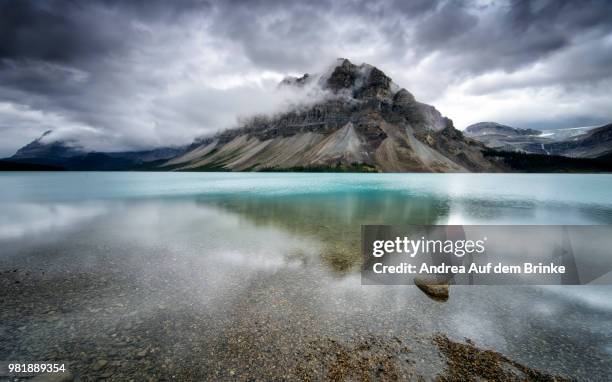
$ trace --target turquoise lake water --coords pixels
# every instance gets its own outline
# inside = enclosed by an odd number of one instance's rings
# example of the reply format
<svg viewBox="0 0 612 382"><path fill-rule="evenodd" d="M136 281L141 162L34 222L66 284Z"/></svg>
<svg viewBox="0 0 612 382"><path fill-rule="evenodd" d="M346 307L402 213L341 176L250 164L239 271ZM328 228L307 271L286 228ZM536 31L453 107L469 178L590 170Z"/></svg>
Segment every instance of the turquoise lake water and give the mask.
<svg viewBox="0 0 612 382"><path fill-rule="evenodd" d="M65 310L65 320L78 330L97 332L88 325L100 325L100 334L127 319L108 307L128 305L140 322L158 316L157 306L173 306L176 321L185 317L186 311L197 312L214 337L220 315L233 328L253 329L241 319L246 315L274 324L279 336L269 340L266 346L304 346L295 338L308 335L347 338L359 333L395 332L407 336L425 336L440 332L457 339L471 338L480 346L494 349L530 366L586 380L612 372L612 289L608 286L543 287L457 287L446 304L435 303L411 286L360 286L359 274L361 224L612 224L612 175L518 174L442 174L220 173L77 172L35 173L0 173L0 269L46 270L41 280L62 280L84 273L95 287L95 295L72 295L75 303ZM62 341L62 328L47 328L41 322L38 331L26 332L10 349L0 347L0 359L15 359L34 348L43 360L47 343L59 343L67 357L76 344ZM186 334L170 331L157 334L169 355ZM22 325L16 315L5 310L4 330ZM210 343L205 343L198 351L208 355ZM254 290L274 291L254 296ZM105 340L99 338L98 347L104 349ZM98 308L108 312L105 317L96 312Z"/></svg>

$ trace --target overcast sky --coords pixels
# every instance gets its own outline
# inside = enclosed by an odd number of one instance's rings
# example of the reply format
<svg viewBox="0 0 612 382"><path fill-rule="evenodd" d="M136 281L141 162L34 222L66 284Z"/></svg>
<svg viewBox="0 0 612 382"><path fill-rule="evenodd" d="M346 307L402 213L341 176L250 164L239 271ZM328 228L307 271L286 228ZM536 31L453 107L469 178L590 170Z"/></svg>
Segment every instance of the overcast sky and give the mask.
<svg viewBox="0 0 612 382"><path fill-rule="evenodd" d="M92 149L117 150L189 143L194 137L235 125L237 117L274 110L280 100L272 94L277 83L285 76L319 71L338 57L345 57L356 63L367 62L380 68L401 86L411 91L419 100L434 105L460 129L479 121L494 121L520 127L553 128L604 124L612 121L612 1L429 1L316 0L291 2L286 0L217 1L111 0L88 1L0 0L0 156L6 156L49 129L54 129L56 137L73 138Z"/></svg>

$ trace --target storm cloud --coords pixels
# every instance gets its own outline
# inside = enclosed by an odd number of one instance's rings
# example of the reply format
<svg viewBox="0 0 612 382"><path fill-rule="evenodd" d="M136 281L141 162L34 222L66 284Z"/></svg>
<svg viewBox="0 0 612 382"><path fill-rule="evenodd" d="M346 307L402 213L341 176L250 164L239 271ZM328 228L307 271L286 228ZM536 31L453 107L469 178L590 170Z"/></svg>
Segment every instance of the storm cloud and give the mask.
<svg viewBox="0 0 612 382"><path fill-rule="evenodd" d="M339 56L376 65L422 101L435 105L461 128L478 121L491 120L520 127L555 128L602 124L612 121L612 14L611 1L403 1L321 0L292 2L280 0L222 1L120 1L116 0L74 1L64 0L17 1L0 0L0 156L6 156L51 128L55 139L74 138L93 150L120 150L189 143L196 137L236 125L238 117L276 111L284 101L275 91L277 83L285 76L320 71Z"/></svg>

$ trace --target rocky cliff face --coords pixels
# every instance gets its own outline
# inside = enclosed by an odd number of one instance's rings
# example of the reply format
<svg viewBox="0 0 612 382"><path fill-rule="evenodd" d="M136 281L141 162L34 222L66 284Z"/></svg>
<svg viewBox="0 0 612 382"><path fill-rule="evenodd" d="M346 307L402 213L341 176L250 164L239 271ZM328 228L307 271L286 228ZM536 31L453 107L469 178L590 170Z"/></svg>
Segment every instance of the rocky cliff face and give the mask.
<svg viewBox="0 0 612 382"><path fill-rule="evenodd" d="M356 65L345 59L340 59L326 74L286 78L279 86L291 86L299 91L315 88L325 96L306 105L300 105L289 111L272 116L261 116L253 118L242 126L201 140L187 152L162 164L160 169L185 170L209 170L254 171L301 169L327 169L392 172L418 171L435 172L498 171L501 167L482 156L484 145L466 138L453 127L452 121L444 117L432 106L418 102L410 92L397 86L387 75L377 68L366 64Z"/></svg>

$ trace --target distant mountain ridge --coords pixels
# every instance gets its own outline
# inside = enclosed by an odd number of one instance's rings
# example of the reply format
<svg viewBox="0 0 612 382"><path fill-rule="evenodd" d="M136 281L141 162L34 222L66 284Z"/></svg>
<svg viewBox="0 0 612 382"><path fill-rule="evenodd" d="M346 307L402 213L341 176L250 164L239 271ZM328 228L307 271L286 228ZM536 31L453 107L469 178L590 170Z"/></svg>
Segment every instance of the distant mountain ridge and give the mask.
<svg viewBox="0 0 612 382"><path fill-rule="evenodd" d="M39 137L18 150L10 159L17 160L39 158L48 158L54 160L60 161L63 159L86 154L75 142L60 140L51 140L45 143L45 139L49 137L53 132L52 130L47 130Z"/></svg>
<svg viewBox="0 0 612 382"><path fill-rule="evenodd" d="M557 141L543 146L550 154L581 158L600 158L612 154L612 123L606 125L591 129L581 134L573 136L567 139Z"/></svg>
<svg viewBox="0 0 612 382"><path fill-rule="evenodd" d="M498 134L506 136L514 136L537 135L541 134L541 131L532 129L522 129L500 124L495 122L481 122L469 126L464 130L464 134L470 137L486 135L496 135Z"/></svg>
<svg viewBox="0 0 612 382"><path fill-rule="evenodd" d="M521 129L492 122L481 122L467 127L464 131L465 135L484 144L489 148L503 151L562 156L576 158L597 158L612 154L612 124L597 127L562 129L542 131L531 129Z"/></svg>
<svg viewBox="0 0 612 382"><path fill-rule="evenodd" d="M73 170L121 170L134 169L155 161L165 160L182 154L188 147L170 147L139 151L111 152L103 152L87 151L79 146L77 142L69 140L53 140L50 136L53 132L50 130L45 132L39 137L18 150L14 155L7 159L10 163L36 165L31 168L40 168L44 170L45 166L51 168Z"/></svg>

